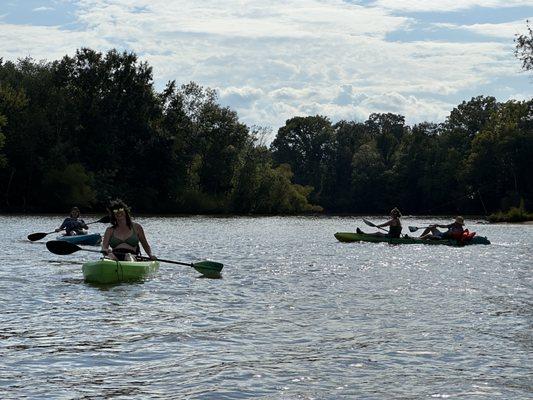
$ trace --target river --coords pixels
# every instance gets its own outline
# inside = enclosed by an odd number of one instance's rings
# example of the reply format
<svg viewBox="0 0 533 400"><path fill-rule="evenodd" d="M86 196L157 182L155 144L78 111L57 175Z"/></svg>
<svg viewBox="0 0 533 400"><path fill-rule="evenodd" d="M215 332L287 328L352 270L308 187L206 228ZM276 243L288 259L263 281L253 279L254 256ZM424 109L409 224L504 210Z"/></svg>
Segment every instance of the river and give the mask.
<svg viewBox="0 0 533 400"><path fill-rule="evenodd" d="M532 393L532 305L533 225L488 224L466 219L467 228L489 238L493 244L456 248L443 246L340 243L332 235L338 231L373 230L356 217L138 217L157 256L185 263L208 259L224 263L222 279L204 279L193 268L163 263L157 275L146 282L100 287L83 282L80 264L99 256L83 250L67 256L52 255L41 242L30 243L25 237L31 232L48 232L61 223L61 216L0 216L0 305L0 398L5 399L248 399L418 399L422 398L529 399ZM403 218L404 233L408 225L423 226L431 221L423 218ZM90 231L103 232L105 226L93 224ZM383 222L383 217L369 216L375 222ZM84 216L87 222L101 216Z"/></svg>

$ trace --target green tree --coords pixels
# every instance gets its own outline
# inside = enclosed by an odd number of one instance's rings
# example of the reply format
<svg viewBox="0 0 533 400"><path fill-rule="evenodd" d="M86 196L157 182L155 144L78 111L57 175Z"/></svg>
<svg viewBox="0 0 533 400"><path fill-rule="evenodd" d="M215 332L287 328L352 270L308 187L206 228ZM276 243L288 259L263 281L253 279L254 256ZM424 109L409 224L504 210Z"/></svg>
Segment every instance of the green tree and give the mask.
<svg viewBox="0 0 533 400"><path fill-rule="evenodd" d="M488 211L496 211L500 209L508 209L512 206L518 206L521 198L526 199L526 207L533 206L530 202L533 197L533 179L530 173L529 168L533 151L533 100L526 102L508 101L491 116L490 121L483 130L474 140L472 144L472 152L468 157L465 174L468 183L474 188L482 193Z"/></svg>
<svg viewBox="0 0 533 400"><path fill-rule="evenodd" d="M389 113L382 114L373 112L365 123L369 133L374 139L376 144L376 148L380 153L387 167L390 167L393 155L397 148L397 147L406 131L405 118L400 115Z"/></svg>
<svg viewBox="0 0 533 400"><path fill-rule="evenodd" d="M400 207L405 212L413 212L428 211L432 206L434 198L434 193L442 190L434 178L436 172L432 165L437 147L440 128L437 124L424 122L416 125L404 135L394 155L393 177L390 187L395 194L394 204Z"/></svg>
<svg viewBox="0 0 533 400"><path fill-rule="evenodd" d="M380 151L373 140L359 147L352 160L352 180L351 184L353 192L353 211L360 213L379 211L380 212L386 211L390 207L390 203L388 199L388 191L387 186L388 176L386 172L386 167Z"/></svg>
<svg viewBox="0 0 533 400"><path fill-rule="evenodd" d="M515 55L522 63L522 67L525 71L529 71L533 70L533 31L528 21L526 21L527 33L518 35L516 35L515 42L516 45L515 50Z"/></svg>
<svg viewBox="0 0 533 400"><path fill-rule="evenodd" d="M19 209L35 208L41 204L42 196L41 188L42 174L45 168L51 143L56 140L57 128L54 121L49 116L53 114L57 92L53 88L49 65L43 62L35 63L32 59L26 58L15 63L9 62L0 64L0 113L7 117L7 122L4 128L5 140L5 153L10 166L0 174L0 185L5 193L4 206Z"/></svg>
<svg viewBox="0 0 533 400"><path fill-rule="evenodd" d="M292 183L293 174L288 164L282 164L274 168L269 168L262 170L259 185L257 189L257 199L255 211L262 214L291 214L313 212L318 212L322 211L322 207L309 204L308 197L313 189L309 186L304 186Z"/></svg>
<svg viewBox="0 0 533 400"><path fill-rule="evenodd" d="M274 160L278 164L289 164L294 174L295 183L313 186L315 195L312 198L319 200L323 185L325 160L327 152L327 147L331 144L334 132L331 123L328 118L319 115L307 117L295 117L286 121L286 125L279 129L276 137L272 143L270 148L273 153Z"/></svg>
<svg viewBox="0 0 533 400"><path fill-rule="evenodd" d="M344 212L348 212L353 209L354 203L352 185L352 175L353 169L352 164L354 156L360 146L370 141L371 137L365 124L352 121L340 121L333 126L334 133L331 141L326 148L324 160L324 171L323 186L319 203L329 211Z"/></svg>
<svg viewBox="0 0 533 400"><path fill-rule="evenodd" d="M49 170L44 176L44 180L43 185L48 197L48 204L54 204L56 209L66 209L74 204L85 207L91 206L96 198L96 192L94 189L94 179L91 173L88 173L82 165L78 163L69 164L64 168L59 170L55 169Z"/></svg>
<svg viewBox="0 0 533 400"><path fill-rule="evenodd" d="M80 149L77 160L93 172L102 189L99 192L99 201L104 202L107 197L120 196L127 200L131 199L135 201L136 209L140 211L148 209L165 197L153 181L153 170L167 160L160 148L168 143L156 128L161 118L161 103L153 88L152 69L147 63L138 61L136 54L111 50L104 54L86 48L77 51L74 57L65 56L61 61L53 63L53 71L57 84L66 89L71 107L75 111L68 121L68 129L71 134L70 142L73 149Z"/></svg>

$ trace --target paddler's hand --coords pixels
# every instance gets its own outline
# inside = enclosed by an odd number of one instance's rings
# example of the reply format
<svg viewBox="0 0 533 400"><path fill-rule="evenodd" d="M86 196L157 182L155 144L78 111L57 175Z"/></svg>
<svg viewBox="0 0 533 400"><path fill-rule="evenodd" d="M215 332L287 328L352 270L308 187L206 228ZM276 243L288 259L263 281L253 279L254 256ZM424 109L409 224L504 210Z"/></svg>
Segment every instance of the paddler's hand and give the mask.
<svg viewBox="0 0 533 400"><path fill-rule="evenodd" d="M151 260L157 260L157 257L154 255L150 254L149 257Z"/></svg>

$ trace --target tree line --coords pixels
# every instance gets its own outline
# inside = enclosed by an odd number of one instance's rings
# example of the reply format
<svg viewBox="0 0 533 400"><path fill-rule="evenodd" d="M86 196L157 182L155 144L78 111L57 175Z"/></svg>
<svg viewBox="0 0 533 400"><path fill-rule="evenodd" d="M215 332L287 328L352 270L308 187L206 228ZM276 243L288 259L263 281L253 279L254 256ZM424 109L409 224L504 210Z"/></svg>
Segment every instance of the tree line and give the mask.
<svg viewBox="0 0 533 400"><path fill-rule="evenodd" d="M120 197L133 206L136 212L183 213L286 214L324 211L331 213L382 213L397 205L405 213L468 213L485 214L523 204L530 209L533 196L533 175L528 170L533 154L533 100L499 102L491 96L479 96L457 105L443 123L426 122L408 126L403 115L375 112L365 121L343 121L332 123L327 116L298 116L287 120L269 147L263 141L266 129L241 123L235 111L220 105L215 91L192 82L179 86L173 80L159 93L154 86L152 68L133 53L111 50L104 54L84 47L74 55L50 62L27 58L13 62L0 60L0 212L64 212L72 205L100 211L110 198Z"/></svg>

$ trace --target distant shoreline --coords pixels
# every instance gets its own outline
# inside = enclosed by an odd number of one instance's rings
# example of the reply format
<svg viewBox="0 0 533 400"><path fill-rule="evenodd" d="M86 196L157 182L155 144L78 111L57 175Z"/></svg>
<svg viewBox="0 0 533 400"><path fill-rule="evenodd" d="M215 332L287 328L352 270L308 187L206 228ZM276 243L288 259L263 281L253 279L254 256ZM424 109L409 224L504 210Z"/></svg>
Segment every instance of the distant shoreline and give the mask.
<svg viewBox="0 0 533 400"><path fill-rule="evenodd" d="M326 213L282 214L196 214L192 213L188 214L182 214L178 213L174 214L138 213L133 213L133 218L152 217L184 217L226 218L241 217L253 217L257 218L268 217L345 217L360 218L364 217L384 219L389 217L385 214L375 214L371 213L363 214L346 214ZM485 216L475 215L464 215L465 219L473 221L477 224L495 225L500 224L510 224L533 225L533 220L512 222L513 221L506 221L490 222ZM67 215L63 213L0 213L0 216L7 217L24 217L41 216L62 218ZM404 215L402 219L453 219L456 215L448 214L441 214L437 215ZM95 218L107 213L90 212L82 214L83 219Z"/></svg>

